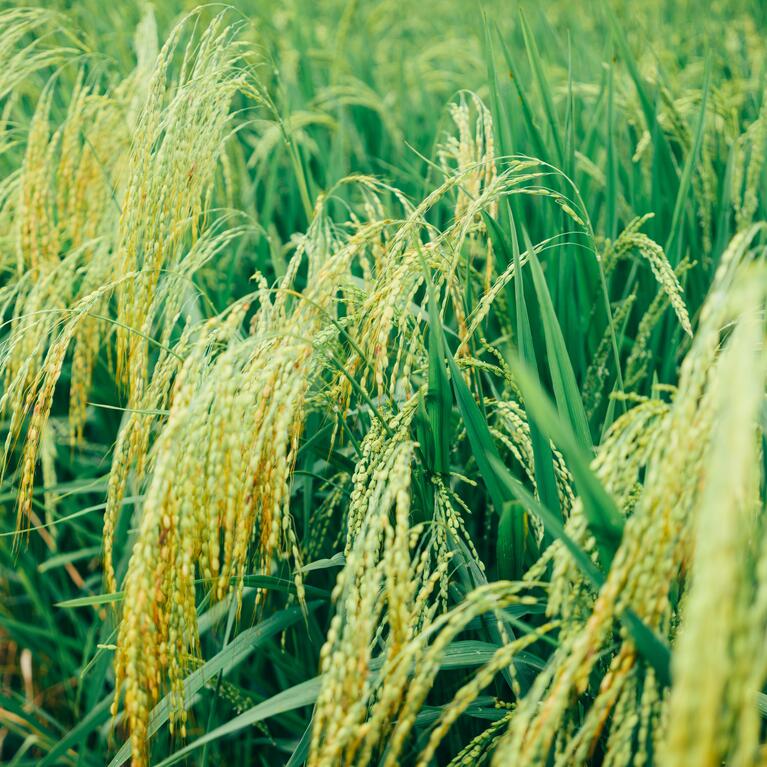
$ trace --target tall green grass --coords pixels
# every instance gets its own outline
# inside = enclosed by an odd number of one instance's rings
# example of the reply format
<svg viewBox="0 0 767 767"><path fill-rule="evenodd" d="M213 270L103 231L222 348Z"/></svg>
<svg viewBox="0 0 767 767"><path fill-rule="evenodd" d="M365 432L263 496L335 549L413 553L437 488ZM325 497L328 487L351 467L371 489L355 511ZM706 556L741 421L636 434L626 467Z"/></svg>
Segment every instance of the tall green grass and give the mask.
<svg viewBox="0 0 767 767"><path fill-rule="evenodd" d="M763 2L529 3L392 2L235 2L234 6L83 2L0 3L0 415L3 443L0 514L0 760L12 765L196 764L431 765L758 765L765 760L767 572L765 537L765 377L767 76Z"/></svg>

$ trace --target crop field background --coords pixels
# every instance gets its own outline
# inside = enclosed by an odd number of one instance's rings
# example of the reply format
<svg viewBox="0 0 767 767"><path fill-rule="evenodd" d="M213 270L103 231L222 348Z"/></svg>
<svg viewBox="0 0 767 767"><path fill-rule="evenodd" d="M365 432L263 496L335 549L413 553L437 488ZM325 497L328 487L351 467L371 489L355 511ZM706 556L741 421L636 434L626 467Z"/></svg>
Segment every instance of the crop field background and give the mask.
<svg viewBox="0 0 767 767"><path fill-rule="evenodd" d="M199 6L183 0L0 0L0 763L14 767L223 766L748 767L767 764L767 400L767 4L762 0L546 0L320 0L243 0Z"/></svg>

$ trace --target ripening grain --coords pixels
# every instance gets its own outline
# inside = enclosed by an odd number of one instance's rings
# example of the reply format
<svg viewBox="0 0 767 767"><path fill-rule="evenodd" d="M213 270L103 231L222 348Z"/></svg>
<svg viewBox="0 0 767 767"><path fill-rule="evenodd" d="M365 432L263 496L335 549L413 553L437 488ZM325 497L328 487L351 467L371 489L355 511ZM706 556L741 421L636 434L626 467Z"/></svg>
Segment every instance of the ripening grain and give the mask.
<svg viewBox="0 0 767 767"><path fill-rule="evenodd" d="M620 0L579 8L565 2L506 4L427 0L407 10L397 2L235 2L235 7L51 2L27 9L10 0L0 7L0 420L2 431L0 514L0 759L14 765L201 765L624 767L757 767L767 760L767 533L765 516L767 105L763 4L754 0L630 4Z"/></svg>

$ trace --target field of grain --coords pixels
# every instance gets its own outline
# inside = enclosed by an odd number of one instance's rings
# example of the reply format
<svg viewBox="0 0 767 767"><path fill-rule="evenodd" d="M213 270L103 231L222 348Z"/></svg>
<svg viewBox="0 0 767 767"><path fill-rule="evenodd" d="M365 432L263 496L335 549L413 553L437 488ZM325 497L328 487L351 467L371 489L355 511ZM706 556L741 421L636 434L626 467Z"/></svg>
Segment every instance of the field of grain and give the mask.
<svg viewBox="0 0 767 767"><path fill-rule="evenodd" d="M767 319L767 2L763 0L597 0L588 3L485 0L242 0L198 6L184 0L0 0L0 764L16 767L221 766L352 767L749 767L767 764Z"/></svg>

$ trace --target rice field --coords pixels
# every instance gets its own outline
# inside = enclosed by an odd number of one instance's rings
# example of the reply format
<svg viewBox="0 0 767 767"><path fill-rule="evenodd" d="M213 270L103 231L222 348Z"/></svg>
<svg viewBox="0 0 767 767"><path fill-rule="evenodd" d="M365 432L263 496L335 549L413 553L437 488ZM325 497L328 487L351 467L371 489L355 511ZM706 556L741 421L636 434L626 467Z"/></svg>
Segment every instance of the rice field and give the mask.
<svg viewBox="0 0 767 767"><path fill-rule="evenodd" d="M767 349L767 4L762 0L601 0L592 3L435 0L234 0L232 5L132 0L0 0L0 763L15 767L284 765L288 767L754 767L767 764Z"/></svg>

